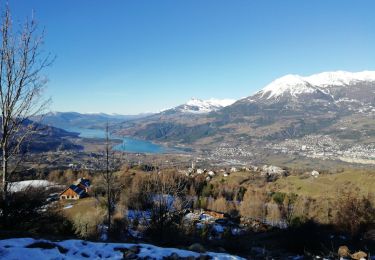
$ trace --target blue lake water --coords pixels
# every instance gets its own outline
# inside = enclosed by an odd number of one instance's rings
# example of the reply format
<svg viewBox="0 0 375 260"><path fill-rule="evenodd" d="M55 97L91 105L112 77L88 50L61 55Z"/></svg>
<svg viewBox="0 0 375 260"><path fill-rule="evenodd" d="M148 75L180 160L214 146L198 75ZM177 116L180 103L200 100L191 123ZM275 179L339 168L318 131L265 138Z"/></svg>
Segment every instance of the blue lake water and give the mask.
<svg viewBox="0 0 375 260"><path fill-rule="evenodd" d="M112 148L115 150L130 152L139 153L164 153L168 151L169 149L161 145L160 145L147 141L146 141L127 137L123 138L123 143L115 146Z"/></svg>
<svg viewBox="0 0 375 260"><path fill-rule="evenodd" d="M75 127L71 127L73 128L66 128L64 129L70 132L80 133L79 134L79 136L83 138L105 138L105 131L100 129L90 129Z"/></svg>
<svg viewBox="0 0 375 260"><path fill-rule="evenodd" d="M136 153L164 153L173 150L164 146L153 143L149 141L142 140L136 139L129 137L119 138L112 138L115 139L122 139L124 143L114 146L113 149L115 150ZM105 138L105 131L100 129L73 128L66 128L67 131L79 133L79 136L85 138Z"/></svg>

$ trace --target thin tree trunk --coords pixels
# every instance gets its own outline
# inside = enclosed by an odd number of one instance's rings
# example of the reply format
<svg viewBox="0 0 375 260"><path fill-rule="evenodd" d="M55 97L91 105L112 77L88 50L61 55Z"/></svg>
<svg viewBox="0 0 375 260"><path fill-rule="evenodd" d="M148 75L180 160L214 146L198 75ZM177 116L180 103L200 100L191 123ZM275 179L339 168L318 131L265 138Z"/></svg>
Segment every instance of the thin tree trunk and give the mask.
<svg viewBox="0 0 375 260"><path fill-rule="evenodd" d="M2 192L3 192L2 196L4 203L6 203L8 195L8 182L7 178L8 172L8 165L7 154L7 150L5 146L4 146L2 150L2 181L3 179L2 188Z"/></svg>
<svg viewBox="0 0 375 260"><path fill-rule="evenodd" d="M110 187L111 181L110 177L109 166L109 128L108 123L107 121L106 132L106 164L107 190L107 198L108 222L108 235L110 234L111 230L111 206Z"/></svg>

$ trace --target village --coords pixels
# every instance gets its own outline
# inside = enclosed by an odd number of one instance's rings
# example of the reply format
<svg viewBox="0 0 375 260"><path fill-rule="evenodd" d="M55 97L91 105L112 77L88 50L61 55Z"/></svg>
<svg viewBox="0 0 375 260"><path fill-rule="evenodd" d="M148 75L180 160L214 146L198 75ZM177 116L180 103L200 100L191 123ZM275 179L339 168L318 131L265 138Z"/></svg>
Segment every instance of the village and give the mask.
<svg viewBox="0 0 375 260"><path fill-rule="evenodd" d="M356 163L369 164L375 164L375 148L374 144L357 144L349 146L341 143L334 138L328 135L307 135L300 139L292 139L277 143L269 143L266 147L278 153L302 156L302 157L315 158L326 160L339 160Z"/></svg>

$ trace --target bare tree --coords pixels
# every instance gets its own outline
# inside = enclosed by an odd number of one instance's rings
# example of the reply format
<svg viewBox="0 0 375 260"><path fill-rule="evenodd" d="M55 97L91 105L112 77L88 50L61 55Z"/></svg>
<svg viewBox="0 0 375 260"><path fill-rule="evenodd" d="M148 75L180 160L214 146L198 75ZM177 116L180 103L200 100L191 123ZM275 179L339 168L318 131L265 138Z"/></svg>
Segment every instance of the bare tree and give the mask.
<svg viewBox="0 0 375 260"><path fill-rule="evenodd" d="M106 168L102 172L102 176L105 183L106 195L106 203L105 203L107 211L108 233L109 235L111 232L111 228L112 216L115 209L115 205L116 199L120 193L121 187L119 183L116 183L116 179L115 172L117 170L121 167L122 162L122 158L116 158L115 154L116 153L112 151L111 146L109 126L108 121L106 125L105 150L105 163L104 167Z"/></svg>
<svg viewBox="0 0 375 260"><path fill-rule="evenodd" d="M11 170L10 163L11 159L15 159L21 147L35 130L37 124L29 120L41 114L50 101L42 98L42 93L47 81L41 74L44 69L51 64L52 60L49 54L45 55L41 49L43 44L44 34L42 31L39 35L37 25L34 19L27 20L20 30L13 30L11 15L8 6L1 17L0 34L0 98L1 120L1 129L0 146L2 154L2 192L4 203L8 200L8 188L9 177L15 169L16 164L15 162Z"/></svg>
<svg viewBox="0 0 375 260"><path fill-rule="evenodd" d="M161 241L164 239L165 232L170 228L172 224L178 224L186 209L191 208L192 204L192 199L187 196L187 191L186 189L188 181L184 176L171 172L154 172L148 179L145 189L147 198L151 206L150 211L151 217L148 229L151 233L156 234Z"/></svg>

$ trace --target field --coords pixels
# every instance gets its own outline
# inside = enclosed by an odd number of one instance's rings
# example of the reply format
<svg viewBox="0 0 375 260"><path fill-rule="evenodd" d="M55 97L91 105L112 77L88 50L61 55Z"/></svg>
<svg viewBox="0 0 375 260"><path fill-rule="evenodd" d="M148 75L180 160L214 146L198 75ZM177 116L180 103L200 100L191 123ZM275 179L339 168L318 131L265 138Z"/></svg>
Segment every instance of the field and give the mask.
<svg viewBox="0 0 375 260"><path fill-rule="evenodd" d="M335 198L341 191L351 191L362 195L366 195L375 191L375 172L367 170L345 170L345 172L333 174L321 174L318 178L298 176L289 176L285 178L282 178L271 184L271 187L281 192L291 192L313 198Z"/></svg>

